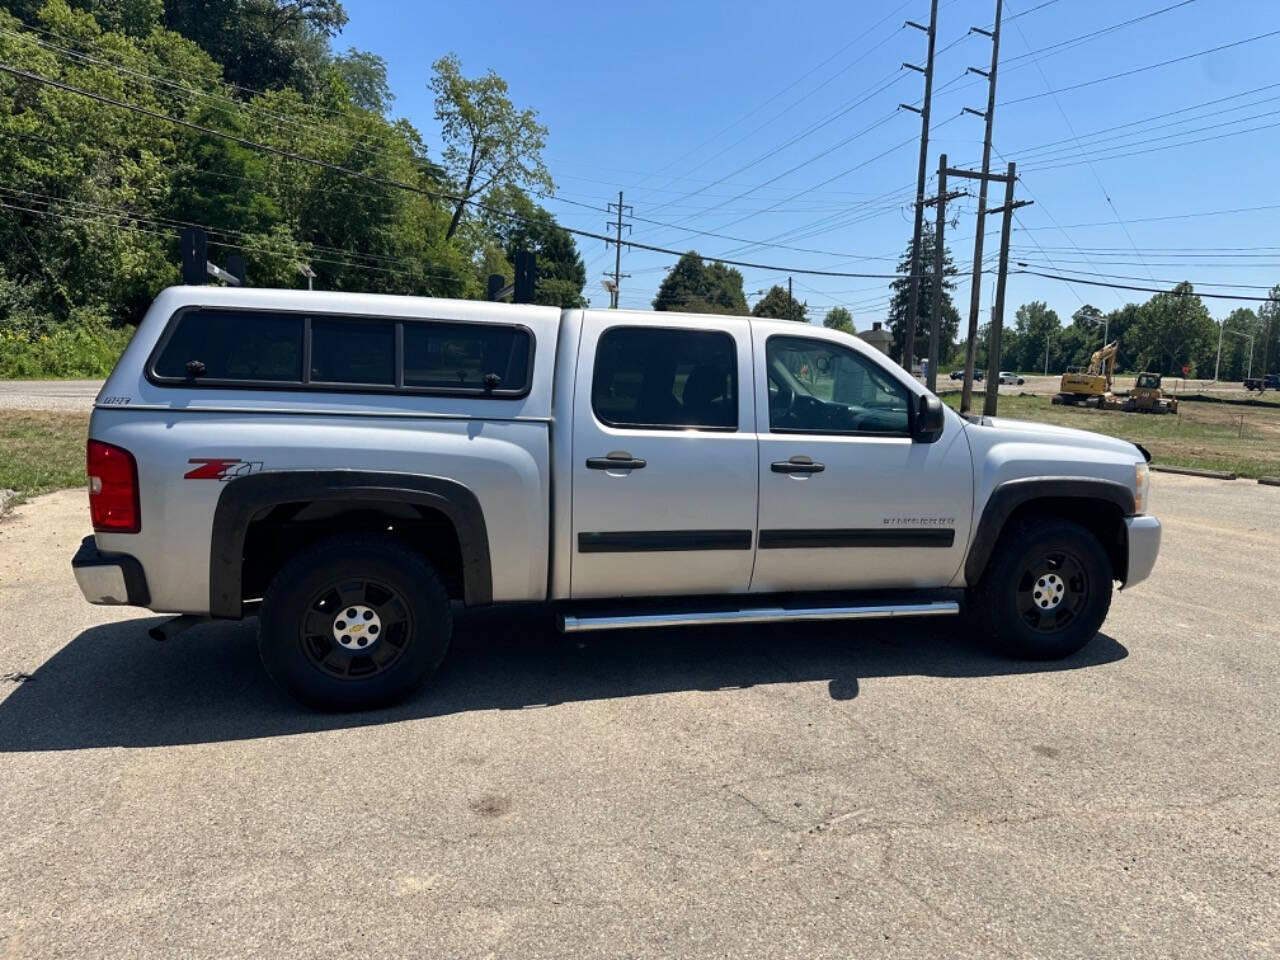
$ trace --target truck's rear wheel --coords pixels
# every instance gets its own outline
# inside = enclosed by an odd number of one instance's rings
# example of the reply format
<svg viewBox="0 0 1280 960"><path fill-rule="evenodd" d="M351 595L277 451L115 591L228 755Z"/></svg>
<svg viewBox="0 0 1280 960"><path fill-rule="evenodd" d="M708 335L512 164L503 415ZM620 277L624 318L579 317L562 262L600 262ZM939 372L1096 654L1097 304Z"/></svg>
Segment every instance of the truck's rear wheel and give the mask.
<svg viewBox="0 0 1280 960"><path fill-rule="evenodd" d="M344 536L327 540L298 554L281 569L265 594L260 615L259 652L267 672L296 699L317 709L352 710L387 705L405 697L436 669L446 653L451 633L451 615L448 594L438 574L422 556L387 537Z"/></svg>
<svg viewBox="0 0 1280 960"><path fill-rule="evenodd" d="M1063 658L1080 650L1095 636L1106 616L1111 602L1113 574L1109 557L1097 539L1085 528L1065 520L1041 518L1005 533L971 598L979 622L1004 652L1019 659L1042 660Z"/></svg>

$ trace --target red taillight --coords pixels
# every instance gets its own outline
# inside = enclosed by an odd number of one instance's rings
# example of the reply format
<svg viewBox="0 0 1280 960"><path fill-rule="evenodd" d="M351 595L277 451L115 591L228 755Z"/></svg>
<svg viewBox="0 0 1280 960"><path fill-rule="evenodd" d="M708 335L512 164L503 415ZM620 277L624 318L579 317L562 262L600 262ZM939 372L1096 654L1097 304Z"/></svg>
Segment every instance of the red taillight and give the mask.
<svg viewBox="0 0 1280 960"><path fill-rule="evenodd" d="M87 466L91 519L95 532L136 533L140 530L140 507L136 461L130 452L120 447L90 439L87 445Z"/></svg>

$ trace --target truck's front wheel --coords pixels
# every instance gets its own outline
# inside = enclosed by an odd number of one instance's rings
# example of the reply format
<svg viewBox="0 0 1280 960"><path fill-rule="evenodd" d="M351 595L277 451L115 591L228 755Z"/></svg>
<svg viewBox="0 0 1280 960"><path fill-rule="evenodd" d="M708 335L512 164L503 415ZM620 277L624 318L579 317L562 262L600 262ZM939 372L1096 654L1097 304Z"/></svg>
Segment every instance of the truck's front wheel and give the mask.
<svg viewBox="0 0 1280 960"><path fill-rule="evenodd" d="M1006 653L1020 659L1042 660L1063 658L1080 650L1095 636L1106 616L1111 602L1113 574L1109 557L1097 539L1086 528L1061 519L1040 519L1006 532L970 599L979 622Z"/></svg>
<svg viewBox="0 0 1280 960"><path fill-rule="evenodd" d="M264 597L260 615L259 652L267 672L297 700L321 710L355 710L387 705L403 698L436 669L446 653L451 633L451 613L447 591L437 573L421 555L384 536L343 536L327 540L299 553L280 570Z"/></svg>

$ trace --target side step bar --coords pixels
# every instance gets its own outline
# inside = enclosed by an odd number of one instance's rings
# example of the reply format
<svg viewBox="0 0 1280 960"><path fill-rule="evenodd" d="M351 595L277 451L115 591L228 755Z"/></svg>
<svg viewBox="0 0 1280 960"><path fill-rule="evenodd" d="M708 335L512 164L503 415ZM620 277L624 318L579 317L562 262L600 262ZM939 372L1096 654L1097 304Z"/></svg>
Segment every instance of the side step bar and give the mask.
<svg viewBox="0 0 1280 960"><path fill-rule="evenodd" d="M560 618L560 630L566 634L587 631L707 625L737 625L797 621L833 621L958 615L960 608L956 601L933 601L935 602L828 607L786 608L777 607L630 615L565 615Z"/></svg>

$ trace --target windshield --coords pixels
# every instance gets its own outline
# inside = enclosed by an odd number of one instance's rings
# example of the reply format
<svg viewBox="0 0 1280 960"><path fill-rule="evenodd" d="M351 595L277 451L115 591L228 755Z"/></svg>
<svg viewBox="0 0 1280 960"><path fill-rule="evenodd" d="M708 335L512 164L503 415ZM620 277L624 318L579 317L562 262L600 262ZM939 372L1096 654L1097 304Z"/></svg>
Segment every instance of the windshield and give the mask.
<svg viewBox="0 0 1280 960"><path fill-rule="evenodd" d="M1158 374L1144 373L1137 378L1137 386L1143 388L1156 388L1160 386L1161 382L1161 378Z"/></svg>

